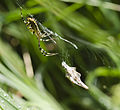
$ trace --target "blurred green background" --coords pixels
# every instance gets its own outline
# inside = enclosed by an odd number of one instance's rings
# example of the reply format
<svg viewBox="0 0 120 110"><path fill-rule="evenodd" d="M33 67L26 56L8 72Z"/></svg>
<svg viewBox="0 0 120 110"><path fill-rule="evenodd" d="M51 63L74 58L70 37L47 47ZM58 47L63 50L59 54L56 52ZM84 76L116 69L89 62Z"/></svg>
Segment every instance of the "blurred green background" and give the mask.
<svg viewBox="0 0 120 110"><path fill-rule="evenodd" d="M120 1L116 0L17 0L1 0L0 3L0 89L0 109L3 110L120 110L120 42ZM51 42L47 43L41 42L42 47L49 52L58 52L59 54L55 56L49 57L44 57L41 53L38 48L38 42L35 36L30 33L23 22L20 15L20 9L17 3L23 7L23 11L24 17L27 17L27 14L31 14L40 22L45 26L60 35L64 38L74 43L79 47L76 49L70 44L58 39L57 43L56 45ZM77 68L77 71L81 73L81 77L82 81L86 83L90 90L86 90L76 85L71 83L65 76L66 72L61 64L64 60L69 66L73 66Z"/></svg>

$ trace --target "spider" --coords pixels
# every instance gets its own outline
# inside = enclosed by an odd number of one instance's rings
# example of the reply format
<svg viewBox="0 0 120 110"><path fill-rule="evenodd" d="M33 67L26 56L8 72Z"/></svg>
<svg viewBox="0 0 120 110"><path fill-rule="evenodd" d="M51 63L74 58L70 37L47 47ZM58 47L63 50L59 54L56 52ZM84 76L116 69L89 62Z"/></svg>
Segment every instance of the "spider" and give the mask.
<svg viewBox="0 0 120 110"><path fill-rule="evenodd" d="M46 52L42 47L41 48L40 41L47 41L51 40L55 42L56 43L50 36L51 34L45 31L42 32L39 28L38 24L36 19L31 15L26 18L26 20L24 19L22 11L22 7L20 6L19 5L21 13L21 17L23 21L26 25L30 32L31 32L36 35L36 36L38 40L38 46L41 52L44 56L51 56L59 54L57 53L50 53ZM51 39L42 39L46 37L49 37Z"/></svg>
<svg viewBox="0 0 120 110"><path fill-rule="evenodd" d="M78 47L73 43L63 38L56 33L53 33L52 31L45 27L39 22L37 22L37 20L31 15L26 18L26 20L24 19L22 11L22 7L18 4L20 8L21 13L21 17L23 21L26 25L30 32L31 32L36 35L36 36L38 40L38 46L41 52L44 56L51 56L59 54L57 53L48 53L43 49L42 48L40 45L40 41L50 41L50 40L54 42L56 45L56 42L49 36L54 36L72 45L72 47L73 45L75 49L78 49ZM49 37L49 39L43 39L46 38ZM41 31L40 29L41 27Z"/></svg>

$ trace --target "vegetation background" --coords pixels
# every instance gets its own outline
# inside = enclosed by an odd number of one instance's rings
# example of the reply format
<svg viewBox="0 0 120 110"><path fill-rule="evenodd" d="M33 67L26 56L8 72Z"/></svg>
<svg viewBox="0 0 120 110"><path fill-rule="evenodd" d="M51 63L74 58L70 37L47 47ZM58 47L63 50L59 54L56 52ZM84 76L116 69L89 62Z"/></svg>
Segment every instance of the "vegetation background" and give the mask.
<svg viewBox="0 0 120 110"><path fill-rule="evenodd" d="M0 109L3 110L120 110L120 43L120 1L118 0L18 0L20 1L12 0L0 0L0 89ZM79 47L76 50L74 47L67 43L58 39L56 46L51 42L47 43L41 42L41 46L45 49L50 52L55 51L60 54L55 56L49 57L44 57L41 53L38 48L38 42L35 36L30 33L21 19L19 6L17 5L17 1L23 8L24 16L27 16L27 13L33 14L36 19L54 32L56 32L64 38L74 43ZM77 68L77 71L81 73L81 78L88 86L90 90L86 90L76 85L71 83L65 76L66 73L61 65L62 61L66 61L69 66L73 66Z"/></svg>

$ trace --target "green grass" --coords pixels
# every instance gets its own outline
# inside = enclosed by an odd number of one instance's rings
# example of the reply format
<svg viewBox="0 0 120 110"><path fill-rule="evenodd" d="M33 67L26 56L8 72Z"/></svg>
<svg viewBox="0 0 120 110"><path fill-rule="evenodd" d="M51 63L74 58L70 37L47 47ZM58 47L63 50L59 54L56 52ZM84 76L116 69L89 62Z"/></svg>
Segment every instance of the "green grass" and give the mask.
<svg viewBox="0 0 120 110"><path fill-rule="evenodd" d="M89 1L77 0L21 0L17 1L13 0L6 0L0 2L0 89L0 109L3 110L28 110L26 109L35 110L119 110L120 106L120 92L119 94L120 86L120 40L120 33L119 6L120 2L113 0L110 2L94 0L95 1L87 0ZM23 13L25 17L29 13L34 15L37 20L50 29L60 35L64 38L76 44L78 48L77 50L70 44L60 40L58 40L56 46L52 43L47 43L41 42L41 46L48 51L57 51L60 55L49 57L44 57L41 53L38 48L38 42L35 36L30 33L23 22L20 16L20 10L16 2L17 2L24 8ZM61 64L63 60L70 66L76 67L77 71L82 75L81 77L82 81L86 83L90 90L86 90L76 85L71 83L65 76L66 73ZM25 59L22 58L26 52L30 55L32 64L27 69L32 68L33 70L33 77L29 77L29 73L26 72ZM28 61L29 65L31 63Z"/></svg>

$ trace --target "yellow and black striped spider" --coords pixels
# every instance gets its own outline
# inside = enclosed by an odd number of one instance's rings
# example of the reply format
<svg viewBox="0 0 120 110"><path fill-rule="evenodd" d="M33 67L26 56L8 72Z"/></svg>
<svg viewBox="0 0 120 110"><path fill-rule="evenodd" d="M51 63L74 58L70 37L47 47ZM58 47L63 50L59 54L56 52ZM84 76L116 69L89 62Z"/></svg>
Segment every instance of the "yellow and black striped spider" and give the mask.
<svg viewBox="0 0 120 110"><path fill-rule="evenodd" d="M19 5L21 13L21 17L23 21L26 25L30 32L31 32L36 35L36 36L38 40L38 45L41 52L44 56L52 56L58 54L56 53L48 53L43 49L42 48L40 45L40 41L45 41L54 40L50 37L50 33L47 32L42 30L43 31L40 30L37 22L35 18L31 15L30 16L25 19L27 20L24 19L22 11L22 7L20 6ZM49 37L51 39L42 39L46 37ZM54 42L56 43L55 40Z"/></svg>
<svg viewBox="0 0 120 110"><path fill-rule="evenodd" d="M53 36L57 37L62 40L69 43L75 47L77 49L79 48L73 43L63 38L56 33L54 33L50 30L45 27L39 22L37 22L35 18L31 15L30 16L25 19L27 20L24 19L22 11L22 7L18 4L20 8L21 13L21 17L23 21L26 25L30 32L31 32L37 36L38 41L38 45L41 52L44 56L52 56L57 54L59 53L48 53L43 49L42 49L40 45L40 41L47 41L52 40L55 44L56 42L49 36ZM42 39L46 37L49 37L49 39ZM41 31L40 29L41 27Z"/></svg>

